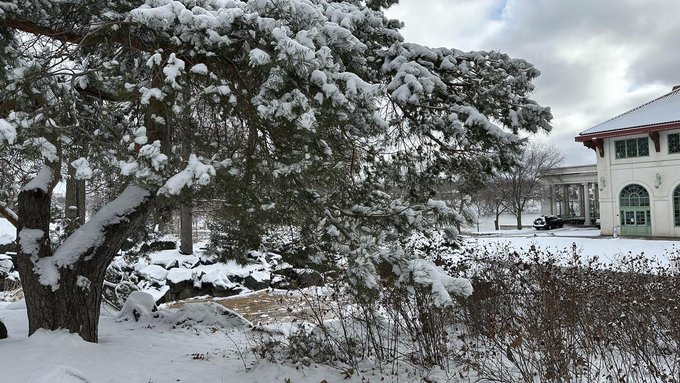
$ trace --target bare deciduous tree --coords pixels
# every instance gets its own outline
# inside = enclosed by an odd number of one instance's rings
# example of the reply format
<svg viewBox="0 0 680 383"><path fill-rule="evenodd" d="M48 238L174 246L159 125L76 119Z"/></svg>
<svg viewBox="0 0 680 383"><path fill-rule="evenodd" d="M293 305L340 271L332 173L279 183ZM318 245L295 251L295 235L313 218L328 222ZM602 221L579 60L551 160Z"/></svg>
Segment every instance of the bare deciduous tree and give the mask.
<svg viewBox="0 0 680 383"><path fill-rule="evenodd" d="M492 180L494 187L488 193L497 204L501 205L516 217L517 229L522 229L522 213L528 201L540 197L541 185L540 181L543 176L563 162L564 156L555 146L542 144L528 144L519 162L509 171L496 174ZM498 206L496 212L500 211L496 217L496 221L502 211Z"/></svg>

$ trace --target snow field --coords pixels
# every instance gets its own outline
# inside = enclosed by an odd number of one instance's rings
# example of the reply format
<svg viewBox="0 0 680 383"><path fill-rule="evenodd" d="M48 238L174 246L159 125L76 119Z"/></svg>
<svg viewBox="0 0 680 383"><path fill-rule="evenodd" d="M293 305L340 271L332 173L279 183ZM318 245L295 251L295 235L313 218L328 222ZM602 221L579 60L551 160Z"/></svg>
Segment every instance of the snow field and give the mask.
<svg viewBox="0 0 680 383"><path fill-rule="evenodd" d="M24 337L28 330L25 308L20 305L1 302L0 317L9 329L10 337L0 342L0 381L10 383L158 383L173 382L200 383L248 382L259 383L284 382L288 379L292 382L360 382L357 376L347 380L337 369L315 365L304 367L272 363L257 358L250 350L255 344L257 336L240 316L224 317L215 303L187 305L185 309L163 309L158 312L158 319L153 314L143 316L139 322L118 318L116 313L104 311L100 320L100 342L96 344L84 342L79 336L60 331L39 331L29 338Z"/></svg>

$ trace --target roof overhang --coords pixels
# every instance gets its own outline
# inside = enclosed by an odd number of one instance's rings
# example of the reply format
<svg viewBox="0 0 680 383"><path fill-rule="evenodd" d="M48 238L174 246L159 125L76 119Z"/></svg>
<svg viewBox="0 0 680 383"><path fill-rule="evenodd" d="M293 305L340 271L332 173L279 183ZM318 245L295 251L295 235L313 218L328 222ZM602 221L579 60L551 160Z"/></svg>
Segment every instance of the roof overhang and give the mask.
<svg viewBox="0 0 680 383"><path fill-rule="evenodd" d="M617 137L640 134L659 133L657 132L680 129L680 122L672 122L670 123L665 123L635 127L625 127L620 129L588 134L582 134L576 137L575 136L575 141L584 143L584 145L589 146L585 143L603 139Z"/></svg>

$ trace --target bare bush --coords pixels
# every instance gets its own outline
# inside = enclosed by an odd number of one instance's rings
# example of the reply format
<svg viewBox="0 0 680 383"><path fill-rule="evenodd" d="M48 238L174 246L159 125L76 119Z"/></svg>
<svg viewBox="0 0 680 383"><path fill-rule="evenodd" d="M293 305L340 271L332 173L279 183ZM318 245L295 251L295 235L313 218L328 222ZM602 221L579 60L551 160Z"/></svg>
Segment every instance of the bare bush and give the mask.
<svg viewBox="0 0 680 383"><path fill-rule="evenodd" d="M449 381L514 382L651 382L678 383L680 374L680 277L677 251L663 257L670 262L654 263L646 255L625 255L614 265L582 257L576 246L556 252L543 251L534 247L518 252L505 248L460 248L427 242L415 250L443 268L452 276L465 276L472 280L474 292L469 298L458 298L455 304L440 305L426 286L384 280L379 293L362 290L341 279L333 282L324 294L307 296L311 312L306 318L308 324L280 343L287 359L301 363L320 362L356 372L373 365L381 375L398 379L401 370L420 371L420 378L430 371L440 371Z"/></svg>
<svg viewBox="0 0 680 383"><path fill-rule="evenodd" d="M472 275L475 292L465 303L465 315L459 319L465 329L458 334L460 358L484 378L494 381L589 382L677 382L680 375L680 343L678 299L680 295L680 277L675 267L655 265L644 256L625 255L617 265L605 265L594 259L584 261L575 246L568 252L552 254L530 248L526 254L508 253L484 253L472 262L449 264L451 270L458 272L464 269Z"/></svg>

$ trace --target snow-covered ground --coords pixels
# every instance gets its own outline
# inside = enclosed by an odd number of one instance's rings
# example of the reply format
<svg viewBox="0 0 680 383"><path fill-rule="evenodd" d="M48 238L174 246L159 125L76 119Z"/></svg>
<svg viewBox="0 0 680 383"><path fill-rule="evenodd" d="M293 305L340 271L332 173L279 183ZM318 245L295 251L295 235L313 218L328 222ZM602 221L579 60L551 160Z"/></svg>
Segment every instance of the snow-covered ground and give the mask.
<svg viewBox="0 0 680 383"><path fill-rule="evenodd" d="M177 309L162 308L159 318L149 317L139 322L119 320L115 311L104 310L100 322L100 344L86 343L76 336L62 332L40 331L30 338L26 337L28 327L25 306L18 302L0 302L0 318L8 328L10 337L0 341L0 382L63 382L131 382L148 383L171 382L337 382L381 381L379 374L369 372L346 379L342 371L334 368L312 364L305 367L282 363L272 363L257 357L251 350L257 343L257 335L247 326L205 322L186 326L177 326ZM662 263L668 262L668 254L676 252L675 241L602 237L597 229L565 228L550 231L522 230L487 231L464 237L468 246L504 249L528 249L531 245L547 251L559 252L576 246L585 257L597 256L604 262L614 262L623 255L644 253L646 257L657 259ZM149 258L151 266L175 264L179 267L191 267L181 263L173 250L153 253ZM1 226L0 238L11 237L14 228ZM276 326L285 331L290 330L292 324L283 323ZM225 265L233 274L235 265ZM242 273L249 274L253 271L243 267ZM195 259L184 256L180 261L186 261Z"/></svg>
<svg viewBox="0 0 680 383"><path fill-rule="evenodd" d="M4 218L0 218L0 245L10 243L14 241L16 237L16 230L12 224Z"/></svg>
<svg viewBox="0 0 680 383"><path fill-rule="evenodd" d="M507 247L517 250L526 250L533 246L539 249L555 253L563 250L576 248L584 258L590 258L597 257L603 264L616 264L622 257L632 255L636 256L642 254L647 258L661 266L666 266L672 261L668 258L677 257L680 249L677 241L658 239L624 238L620 237L600 236L600 229L590 228L565 227L548 231L538 231L534 229L492 231L488 231L464 237L468 246L493 246L498 249Z"/></svg>
<svg viewBox="0 0 680 383"><path fill-rule="evenodd" d="M253 330L235 323L227 328L225 324L195 324L191 326L174 326L178 319L166 308L161 313L174 320L148 318L139 322L118 320L113 313L104 312L100 321L100 342L96 344L84 342L78 336L60 331L50 332L41 330L29 338L25 337L28 330L25 309L20 304L0 302L0 317L6 324L11 337L0 341L0 381L10 383L145 383L184 382L188 383L259 382L263 383L280 382L312 382L359 382L360 378L345 379L341 371L327 367L314 365L303 367L287 364L271 363L256 357L249 349L256 345Z"/></svg>
<svg viewBox="0 0 680 383"><path fill-rule="evenodd" d="M464 229L463 231L473 233L479 232L494 231L494 221L495 217L491 216L480 216L478 219L478 223ZM516 225L516 216L509 214L502 214L499 218L499 224L504 227L507 226L512 226ZM542 214L536 213L524 213L522 217L522 225L528 227L532 227L533 221Z"/></svg>

